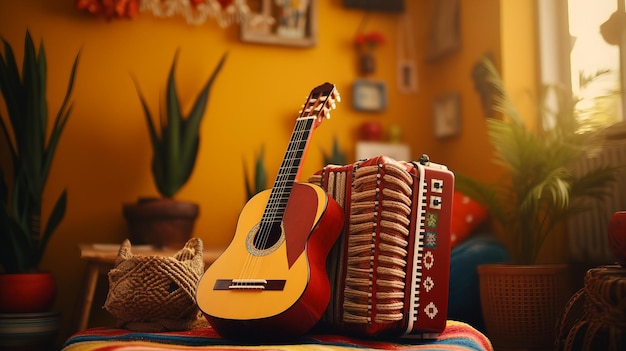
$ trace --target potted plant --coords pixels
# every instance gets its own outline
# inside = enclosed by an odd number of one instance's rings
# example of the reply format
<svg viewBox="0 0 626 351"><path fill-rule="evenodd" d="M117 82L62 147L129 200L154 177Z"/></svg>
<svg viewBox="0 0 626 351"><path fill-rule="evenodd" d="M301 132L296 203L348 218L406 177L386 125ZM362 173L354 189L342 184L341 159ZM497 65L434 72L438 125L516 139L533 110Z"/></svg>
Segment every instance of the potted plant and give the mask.
<svg viewBox="0 0 626 351"><path fill-rule="evenodd" d="M0 313L29 313L49 311L54 303L56 288L52 272L42 272L39 266L50 238L57 228L65 213L67 198L66 189L58 197L45 223L42 220L42 197L57 146L72 109L69 100L73 89L79 54L75 57L64 99L54 119L49 135L46 91L47 75L47 64L43 41L36 51L30 32L25 31L24 54L21 75L11 45L3 39L4 55L0 55L0 86L8 117L0 116L0 127L10 155L0 165L0 263L3 274L0 274ZM21 286L26 290L17 291Z"/></svg>
<svg viewBox="0 0 626 351"><path fill-rule="evenodd" d="M538 112L548 126L543 130L533 130L527 126L508 96L497 70L490 58L485 58L476 66L483 72L492 109L502 117L486 119L489 139L495 150L495 162L503 167L504 173L497 183L486 183L456 174L456 188L486 206L493 221L495 230L510 238L509 248L514 261L512 265L487 265L479 267L482 307L488 334L497 347L550 347L554 341L555 324L569 296L566 265L537 265L537 257L546 239L562 228L564 221L570 214L583 209L583 199L605 196L607 184L615 179L616 167L600 166L578 177L569 169L573 162L585 157L602 147L604 127L596 125L593 120L580 118L584 112L578 104L579 100L568 91L555 87L546 87L541 97ZM593 77L581 77L581 87L585 87L603 72ZM548 96L556 97L556 109L550 109L546 101ZM548 292L538 290L555 282L557 291ZM501 303L496 299L500 297L507 299ZM533 274L545 269L547 273ZM493 320L492 312L499 319Z"/></svg>
<svg viewBox="0 0 626 351"><path fill-rule="evenodd" d="M244 173L244 185L245 187L247 200L249 200L255 195L263 190L267 189L267 173L266 169L264 165L264 146L262 146L260 151L256 158L255 163L254 171L251 180L248 173L247 168L244 161L243 169Z"/></svg>
<svg viewBox="0 0 626 351"><path fill-rule="evenodd" d="M123 213L129 227L131 243L136 244L149 244L159 248L169 247L177 249L184 246L191 236L194 224L199 212L197 203L174 199L175 195L189 179L194 168L200 141L200 124L203 119L209 99L210 90L228 55L223 54L217 66L197 96L188 114L184 114L181 108L175 82L175 69L178 57L177 51L169 72L166 94L165 108L158 123L155 122L148 104L139 87L138 80L134 79L135 84L143 109L150 137L153 153L151 167L154 182L161 197L141 198L135 203L127 203L123 205Z"/></svg>

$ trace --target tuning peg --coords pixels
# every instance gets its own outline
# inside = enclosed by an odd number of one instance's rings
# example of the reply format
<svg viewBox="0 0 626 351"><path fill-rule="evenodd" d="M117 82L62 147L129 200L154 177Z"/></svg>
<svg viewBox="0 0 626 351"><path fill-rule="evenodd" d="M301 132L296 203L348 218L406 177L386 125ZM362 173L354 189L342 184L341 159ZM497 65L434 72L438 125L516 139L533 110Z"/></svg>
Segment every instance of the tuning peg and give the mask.
<svg viewBox="0 0 626 351"><path fill-rule="evenodd" d="M324 110L324 116L327 118L325 119L330 119L330 110L326 108Z"/></svg>

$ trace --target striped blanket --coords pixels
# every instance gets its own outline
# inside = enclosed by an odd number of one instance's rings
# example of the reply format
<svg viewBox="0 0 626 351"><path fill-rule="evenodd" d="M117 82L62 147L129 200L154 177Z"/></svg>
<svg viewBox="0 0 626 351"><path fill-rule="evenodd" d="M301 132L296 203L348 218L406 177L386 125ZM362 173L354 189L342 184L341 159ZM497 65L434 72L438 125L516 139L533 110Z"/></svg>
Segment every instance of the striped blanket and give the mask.
<svg viewBox="0 0 626 351"><path fill-rule="evenodd" d="M485 335L467 324L456 321L448 321L444 332L436 339L428 340L396 338L390 339L374 339L354 338L342 335L316 334L308 335L286 344L264 344L266 345L236 343L219 337L217 333L210 327L199 328L181 332L141 333L122 329L96 328L85 330L70 337L63 346L62 351L135 351L139 350L152 351L237 351L245 350L268 351L309 351L313 350L328 351L386 350L417 351L441 350L462 351L493 351L492 345Z"/></svg>

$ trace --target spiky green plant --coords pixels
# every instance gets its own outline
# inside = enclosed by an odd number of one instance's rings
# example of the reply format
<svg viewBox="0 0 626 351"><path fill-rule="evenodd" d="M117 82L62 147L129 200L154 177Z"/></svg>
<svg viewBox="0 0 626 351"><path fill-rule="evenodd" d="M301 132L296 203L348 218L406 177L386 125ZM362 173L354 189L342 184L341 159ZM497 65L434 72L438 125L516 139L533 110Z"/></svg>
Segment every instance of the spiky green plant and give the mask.
<svg viewBox="0 0 626 351"><path fill-rule="evenodd" d="M245 162L243 166L244 174L244 179L247 198L248 200L258 193L266 189L267 189L267 173L266 169L264 165L264 147L262 146L260 151L256 158L254 172L253 177L253 181L249 180L250 177L246 167Z"/></svg>
<svg viewBox="0 0 626 351"><path fill-rule="evenodd" d="M574 175L569 166L602 147L604 128L590 125L591 121L585 121L579 118L581 111L577 105L579 100L568 91L555 87L548 87L539 99L538 110L543 119L551 120L551 126L542 131L533 131L527 127L507 93L497 70L490 59L486 58L481 61L487 73L487 83L493 87L492 108L501 114L502 118L487 118L488 137L495 150L495 163L504 168L503 178L493 184L471 179L460 174L456 174L456 188L484 204L488 209L498 228L505 235L512 237L511 253L515 262L521 264L531 264L536 262L537 256L545 240L566 217L583 209L581 200L585 198L601 198L607 193L606 185L615 179L616 167L600 166L582 175ZM546 101L549 91L556 97L556 109L550 109Z"/></svg>
<svg viewBox="0 0 626 351"><path fill-rule="evenodd" d="M134 79L135 84L144 112L150 137L153 153L151 166L153 178L158 191L163 197L172 198L189 179L195 166L200 138L200 125L205 113L208 104L210 90L228 55L223 54L217 66L199 93L187 116L182 112L176 88L175 69L178 58L177 50L168 77L165 106L165 111L161 110L159 124L155 123L146 100L139 87L138 80Z"/></svg>
<svg viewBox="0 0 626 351"><path fill-rule="evenodd" d="M338 139L336 135L333 138L333 143L332 150L330 154L328 154L322 150L323 162L323 167L330 164L339 165L345 165L347 162L347 157L345 153L340 150Z"/></svg>
<svg viewBox="0 0 626 351"><path fill-rule="evenodd" d="M73 106L69 101L73 89L79 54L74 60L65 97L56 115L50 134L47 135L48 114L46 93L47 65L43 41L40 41L38 53L28 30L25 35L24 52L21 77L11 45L3 38L4 55L0 57L0 87L9 117L0 116L0 125L11 156L12 166L1 164L0 172L0 199L2 203L0 211L0 262L6 272L13 273L37 271L49 240L64 216L66 207L67 194L65 189L55 202L46 224L42 227L42 195L46 184L57 146ZM12 167L12 186L6 177L9 167Z"/></svg>

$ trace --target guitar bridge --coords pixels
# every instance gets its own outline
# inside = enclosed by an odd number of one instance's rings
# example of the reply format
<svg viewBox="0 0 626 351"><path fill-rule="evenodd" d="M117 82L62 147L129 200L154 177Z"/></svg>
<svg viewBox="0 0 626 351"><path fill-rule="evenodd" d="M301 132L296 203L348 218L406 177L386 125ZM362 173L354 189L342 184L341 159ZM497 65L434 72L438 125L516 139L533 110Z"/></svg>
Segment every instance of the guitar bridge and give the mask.
<svg viewBox="0 0 626 351"><path fill-rule="evenodd" d="M259 291L263 290L268 291L283 291L286 281L287 280L276 280L254 279L218 279L215 283L213 290L234 290L247 291L254 290Z"/></svg>

